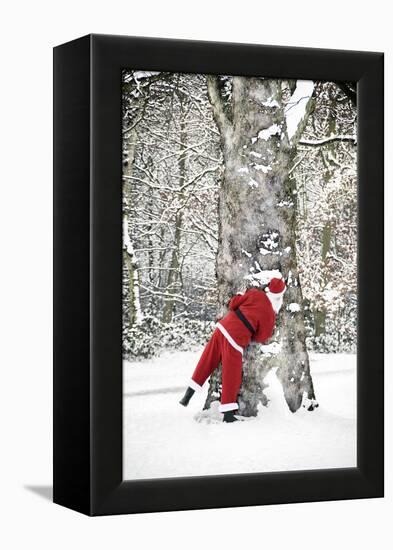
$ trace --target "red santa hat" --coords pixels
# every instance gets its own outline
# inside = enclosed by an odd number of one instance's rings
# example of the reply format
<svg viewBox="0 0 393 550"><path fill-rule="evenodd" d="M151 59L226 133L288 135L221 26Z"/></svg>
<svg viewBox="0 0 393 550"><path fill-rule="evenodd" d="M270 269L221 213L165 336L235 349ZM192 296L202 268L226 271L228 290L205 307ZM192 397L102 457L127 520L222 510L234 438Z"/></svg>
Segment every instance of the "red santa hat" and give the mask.
<svg viewBox="0 0 393 550"><path fill-rule="evenodd" d="M269 283L265 290L271 304L276 314L277 314L281 308L283 301L283 297L286 289L286 285L284 280L279 278L272 278Z"/></svg>
<svg viewBox="0 0 393 550"><path fill-rule="evenodd" d="M286 286L285 282L283 278L279 279L280 278L272 278L269 283L268 288L269 292L276 294L280 294L284 292L286 287Z"/></svg>

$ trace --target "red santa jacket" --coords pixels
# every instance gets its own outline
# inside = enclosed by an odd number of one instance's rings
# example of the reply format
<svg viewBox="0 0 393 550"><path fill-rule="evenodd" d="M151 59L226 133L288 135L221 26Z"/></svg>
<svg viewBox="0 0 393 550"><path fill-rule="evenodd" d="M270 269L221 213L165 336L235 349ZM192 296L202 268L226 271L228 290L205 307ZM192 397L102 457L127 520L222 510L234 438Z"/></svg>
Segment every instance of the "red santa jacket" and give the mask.
<svg viewBox="0 0 393 550"><path fill-rule="evenodd" d="M229 304L230 310L226 316L219 321L219 322L226 330L239 346L246 347L252 340L256 342L263 343L271 337L274 331L276 316L270 301L265 292L257 289L250 289L242 295L237 295L232 298ZM252 326L255 331L254 336L243 322L233 311L238 308Z"/></svg>

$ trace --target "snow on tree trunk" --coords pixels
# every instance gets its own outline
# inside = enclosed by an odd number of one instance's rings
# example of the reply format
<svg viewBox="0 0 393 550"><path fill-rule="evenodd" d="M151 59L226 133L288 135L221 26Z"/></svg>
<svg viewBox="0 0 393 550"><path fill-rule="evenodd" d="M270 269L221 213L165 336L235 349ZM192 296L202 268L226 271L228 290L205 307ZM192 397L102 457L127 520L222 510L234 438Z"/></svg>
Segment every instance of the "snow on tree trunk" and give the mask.
<svg viewBox="0 0 393 550"><path fill-rule="evenodd" d="M130 312L129 316L131 324L141 324L143 319L140 299L140 287L138 269L138 264L134 248L129 235L127 215L123 215L123 257L127 266L129 277L129 306Z"/></svg>
<svg viewBox="0 0 393 550"><path fill-rule="evenodd" d="M261 286L273 276L281 274L289 280L282 310L278 318L276 336L280 337L281 345L265 347L252 343L244 353L242 386L239 397L239 412L245 416L256 416L259 403L266 404L264 377L272 367L278 367L277 374L282 384L285 398L291 411L295 411L301 406L304 395L308 399L311 407L315 399L306 346L302 294L297 269L295 245L295 200L296 190L288 177L295 150L289 141L280 81L269 79L234 77L232 91L232 121L228 118L221 99L217 78L208 76L209 96L222 140L225 170L219 197L219 246L217 260L218 298L218 319L225 314L230 297L248 286ZM220 372L211 378L205 409L210 407L211 402L219 398L220 390ZM307 118L305 112L299 123Z"/></svg>
<svg viewBox="0 0 393 550"><path fill-rule="evenodd" d="M137 137L135 127L127 135L124 140L127 153L127 164L123 171L124 178L123 181L123 199L124 203L123 210L123 260L127 268L128 276L128 289L129 317L130 325L142 323L143 316L141 307L140 296L140 287L138 267L138 263L132 242L129 235L128 216L130 197L130 178L132 174L135 155L135 147Z"/></svg>

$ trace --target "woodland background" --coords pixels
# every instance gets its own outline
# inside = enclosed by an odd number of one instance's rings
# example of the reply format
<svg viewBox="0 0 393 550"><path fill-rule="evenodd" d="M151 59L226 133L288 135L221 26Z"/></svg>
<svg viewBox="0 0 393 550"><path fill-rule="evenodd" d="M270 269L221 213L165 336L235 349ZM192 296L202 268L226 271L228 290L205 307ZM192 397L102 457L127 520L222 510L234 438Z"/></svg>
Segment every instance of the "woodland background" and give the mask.
<svg viewBox="0 0 393 550"><path fill-rule="evenodd" d="M123 352L126 359L148 358L166 349L187 350L206 341L211 334L218 311L217 251L220 245L219 195L224 173L222 143L205 75L178 74L128 70L123 73ZM351 83L292 81L277 81L289 135L292 122L307 112L307 120L296 139L289 171L291 202L286 205L294 210L297 264L302 292L302 308L306 333L306 344L309 351L329 353L356 352L356 250L357 228L356 127L356 91ZM217 79L217 91L227 112L231 109L233 77L222 76ZM258 163L258 152L255 156L254 170L267 175L271 166ZM271 253L277 245L270 235L264 244ZM257 262L248 268L251 277L261 269ZM258 182L252 179L248 182L250 194ZM274 99L264 104L267 109L275 109ZM246 262L249 252L242 250ZM245 290L240 285L232 291Z"/></svg>

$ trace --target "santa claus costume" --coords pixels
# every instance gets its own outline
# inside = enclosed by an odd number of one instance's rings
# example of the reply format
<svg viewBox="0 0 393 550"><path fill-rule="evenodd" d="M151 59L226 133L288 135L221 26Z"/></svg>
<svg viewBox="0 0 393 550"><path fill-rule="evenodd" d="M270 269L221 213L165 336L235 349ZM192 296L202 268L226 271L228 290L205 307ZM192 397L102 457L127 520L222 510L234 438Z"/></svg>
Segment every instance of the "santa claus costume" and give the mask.
<svg viewBox="0 0 393 550"><path fill-rule="evenodd" d="M244 348L252 341L260 343L266 342L273 334L277 314L281 307L286 286L283 279L273 278L265 289L265 291L255 288L247 290L244 294L234 296L230 301L228 314L218 322L212 336L206 346L192 376L189 386L180 402L186 407L195 391L200 391L205 382L221 362L222 366L222 388L221 403L219 409L224 415L224 422L232 422L237 420L234 413L238 408L237 399L242 379L242 360Z"/></svg>

